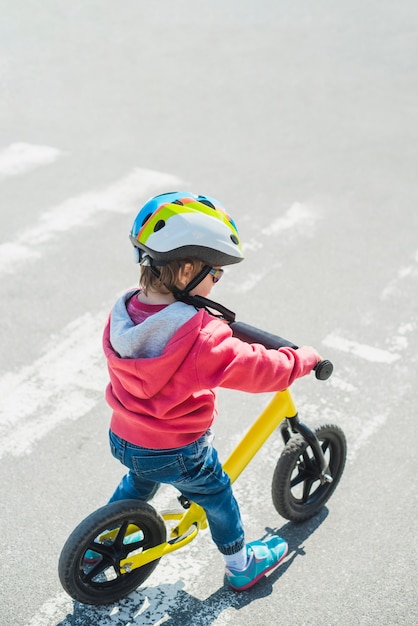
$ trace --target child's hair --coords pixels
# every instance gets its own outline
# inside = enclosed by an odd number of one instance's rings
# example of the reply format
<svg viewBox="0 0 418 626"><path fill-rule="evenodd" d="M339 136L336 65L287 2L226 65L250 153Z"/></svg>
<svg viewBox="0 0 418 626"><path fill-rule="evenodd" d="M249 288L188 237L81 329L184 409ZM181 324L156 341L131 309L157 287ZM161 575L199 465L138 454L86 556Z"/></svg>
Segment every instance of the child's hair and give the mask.
<svg viewBox="0 0 418 626"><path fill-rule="evenodd" d="M140 285L146 296L149 290L165 293L168 293L179 287L177 283L180 270L183 270L186 264L191 264L193 272L191 279L203 268L204 264L201 260L189 258L188 259L176 260L170 262L163 266L156 266L160 276L156 275L149 266L141 266Z"/></svg>

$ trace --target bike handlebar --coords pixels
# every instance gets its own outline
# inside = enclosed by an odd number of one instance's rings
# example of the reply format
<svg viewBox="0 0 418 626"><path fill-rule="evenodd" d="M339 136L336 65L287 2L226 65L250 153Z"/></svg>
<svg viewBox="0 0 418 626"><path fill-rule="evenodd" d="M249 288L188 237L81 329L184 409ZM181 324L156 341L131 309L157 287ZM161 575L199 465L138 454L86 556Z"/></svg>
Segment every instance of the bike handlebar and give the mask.
<svg viewBox="0 0 418 626"><path fill-rule="evenodd" d="M321 361L314 367L315 375L318 380L326 380L332 375L333 369L333 365L331 361L327 359Z"/></svg>
<svg viewBox="0 0 418 626"><path fill-rule="evenodd" d="M243 322L238 322L234 321L229 323L234 336L247 343L259 343L270 349L278 349L282 347L290 347L294 349L298 349L297 345L279 336L257 328ZM331 361L327 360L323 360L314 367L315 375L318 380L327 380L331 375L333 371L333 365Z"/></svg>

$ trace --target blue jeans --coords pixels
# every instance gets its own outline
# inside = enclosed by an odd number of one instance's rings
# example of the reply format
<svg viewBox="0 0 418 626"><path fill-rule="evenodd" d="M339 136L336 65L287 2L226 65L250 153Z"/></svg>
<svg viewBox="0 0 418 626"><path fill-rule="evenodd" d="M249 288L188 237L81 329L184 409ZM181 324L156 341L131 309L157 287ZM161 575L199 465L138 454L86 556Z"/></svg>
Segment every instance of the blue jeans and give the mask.
<svg viewBox="0 0 418 626"><path fill-rule="evenodd" d="M129 469L116 489L109 502L125 499L136 499L147 502L155 495L160 483L172 484L187 498L204 508L213 540L222 554L234 554L243 548L245 543L242 523L238 504L233 494L229 477L223 470L216 449L211 445L212 435L209 431L198 440L184 447L162 450L139 447L122 439L110 431L109 436L111 451L114 457Z"/></svg>

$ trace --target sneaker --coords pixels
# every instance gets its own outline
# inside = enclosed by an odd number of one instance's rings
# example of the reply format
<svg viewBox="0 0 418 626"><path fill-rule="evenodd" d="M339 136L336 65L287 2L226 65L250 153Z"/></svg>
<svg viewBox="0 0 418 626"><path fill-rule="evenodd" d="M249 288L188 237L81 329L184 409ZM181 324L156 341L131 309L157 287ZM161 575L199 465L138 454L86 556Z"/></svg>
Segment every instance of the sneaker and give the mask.
<svg viewBox="0 0 418 626"><path fill-rule="evenodd" d="M90 549L88 549L85 553L83 559L84 564L87 565L93 565L97 563L102 559L101 555L96 552L95 552Z"/></svg>
<svg viewBox="0 0 418 626"><path fill-rule="evenodd" d="M102 556L96 552L88 548L84 555L83 560L86 565L93 565L102 560ZM124 545L128 545L143 540L144 536L142 531L138 530L124 537L123 542Z"/></svg>
<svg viewBox="0 0 418 626"><path fill-rule="evenodd" d="M260 541L251 542L246 546L247 550L247 565L245 569L241 571L226 568L226 578L231 587L236 591L243 591L250 588L268 572L280 564L286 555L288 550L288 545L282 538L275 536L264 542Z"/></svg>

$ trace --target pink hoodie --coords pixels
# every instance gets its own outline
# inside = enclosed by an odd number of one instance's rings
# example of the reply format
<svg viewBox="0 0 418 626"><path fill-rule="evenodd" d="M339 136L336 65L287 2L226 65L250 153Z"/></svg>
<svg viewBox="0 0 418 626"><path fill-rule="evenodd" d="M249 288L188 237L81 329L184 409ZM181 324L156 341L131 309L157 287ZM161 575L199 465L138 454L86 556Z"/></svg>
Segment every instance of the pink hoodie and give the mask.
<svg viewBox="0 0 418 626"><path fill-rule="evenodd" d="M113 411L110 428L114 433L133 444L148 448L161 449L180 447L196 440L209 428L217 415L216 398L216 388L221 387L256 393L283 390L292 384L294 380L309 373L317 363L317 353L311 348L269 350L258 344L247 344L234 337L229 326L202 309L196 312L186 304L189 319L174 332L158 356L145 358L129 357L122 358L112 346L114 334L120 332L121 325L131 333L141 333L144 323L134 325L127 312L125 302L130 294L126 294L112 312L104 332L103 345L108 364L110 382L106 390L106 399ZM167 311L179 304L166 306ZM158 312L150 317L157 321Z"/></svg>

